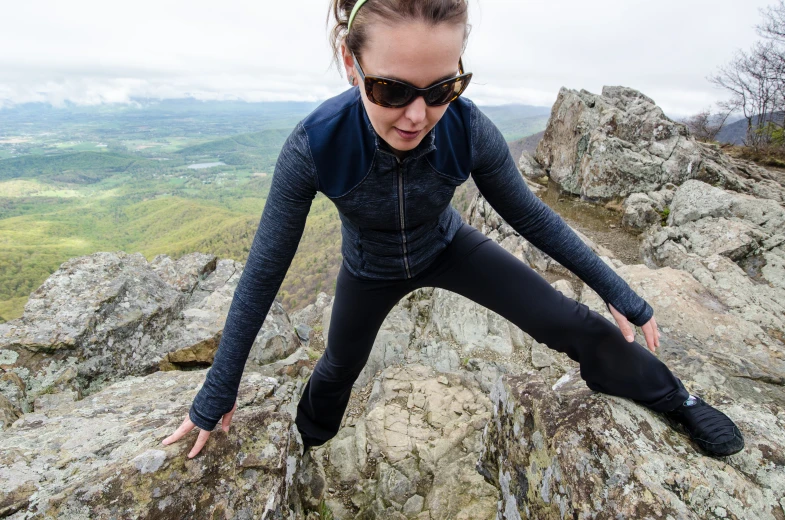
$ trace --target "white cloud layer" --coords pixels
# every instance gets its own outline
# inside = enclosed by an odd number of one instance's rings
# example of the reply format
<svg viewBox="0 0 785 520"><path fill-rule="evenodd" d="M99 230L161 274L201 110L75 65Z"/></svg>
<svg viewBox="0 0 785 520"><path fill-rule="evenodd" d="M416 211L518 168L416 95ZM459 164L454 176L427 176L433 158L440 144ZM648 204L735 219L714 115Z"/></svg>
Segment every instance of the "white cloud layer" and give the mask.
<svg viewBox="0 0 785 520"><path fill-rule="evenodd" d="M133 97L265 100L323 100L349 87L332 64L325 22L328 0L227 2L139 0L132 2L28 0L4 4L0 24L0 107L37 100L59 106L67 100L79 104L127 102ZM603 85L623 85L636 88L653 98L670 115L691 114L725 97L705 79L730 59L738 48L748 48L757 38L753 26L760 21L759 10L774 0L663 0L656 2L637 0L470 0L472 32L464 59L465 68L476 74L465 95L482 104L519 103L551 105L561 86L599 92Z"/></svg>

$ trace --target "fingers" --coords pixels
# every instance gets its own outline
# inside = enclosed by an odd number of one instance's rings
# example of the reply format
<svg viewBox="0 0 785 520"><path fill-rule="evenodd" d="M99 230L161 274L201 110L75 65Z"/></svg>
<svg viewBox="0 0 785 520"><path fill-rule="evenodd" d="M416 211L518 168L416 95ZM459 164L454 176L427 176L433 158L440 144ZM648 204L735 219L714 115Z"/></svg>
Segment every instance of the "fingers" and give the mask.
<svg viewBox="0 0 785 520"><path fill-rule="evenodd" d="M187 415L186 418L177 430L173 434L162 441L162 444L167 445L177 441L197 426L191 420ZM211 432L197 428L199 432L195 443L188 455L188 458L192 458L198 454L204 446L209 438ZM222 417L222 427L223 431L228 432L234 414L237 408L237 401L235 401L233 408Z"/></svg>
<svg viewBox="0 0 785 520"><path fill-rule="evenodd" d="M655 344L658 349L660 346L659 340L660 338L660 332L659 332L657 324L653 316L652 318L652 322L655 333L656 331L655 338Z"/></svg>
<svg viewBox="0 0 785 520"><path fill-rule="evenodd" d="M235 401L233 408L227 413L223 415L222 420L222 428L224 432L228 432L232 418L237 408L237 401Z"/></svg>
<svg viewBox="0 0 785 520"><path fill-rule="evenodd" d="M656 334L650 321L643 325L642 330L644 334L646 341L647 347L650 351L655 352L656 348Z"/></svg>
<svg viewBox="0 0 785 520"><path fill-rule="evenodd" d="M193 423L188 416L186 418L177 430L171 435L163 440L161 444L168 445L177 441L189 432L195 427L194 423Z"/></svg>
<svg viewBox="0 0 785 520"><path fill-rule="evenodd" d="M615 309L612 305L608 304L608 306L621 331L625 338L629 342L634 342L634 331L631 325L628 321L625 316Z"/></svg>
<svg viewBox="0 0 785 520"><path fill-rule="evenodd" d="M195 443L188 455L188 458L192 458L199 453L206 443L210 435L210 431L200 429L199 434Z"/></svg>

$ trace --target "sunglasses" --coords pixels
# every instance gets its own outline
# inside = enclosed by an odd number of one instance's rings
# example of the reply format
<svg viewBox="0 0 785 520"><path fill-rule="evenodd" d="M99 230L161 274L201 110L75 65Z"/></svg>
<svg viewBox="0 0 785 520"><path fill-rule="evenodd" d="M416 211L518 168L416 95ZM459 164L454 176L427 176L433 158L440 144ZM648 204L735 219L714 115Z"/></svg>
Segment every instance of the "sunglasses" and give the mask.
<svg viewBox="0 0 785 520"><path fill-rule="evenodd" d="M458 98L467 89L473 73L464 73L461 59L459 59L459 75L454 77L439 81L425 88L419 88L403 81L371 75L365 75L358 60L352 52L353 59L365 87L366 94L369 100L375 104L390 108L400 108L408 105L421 95L428 106L439 106L447 104Z"/></svg>

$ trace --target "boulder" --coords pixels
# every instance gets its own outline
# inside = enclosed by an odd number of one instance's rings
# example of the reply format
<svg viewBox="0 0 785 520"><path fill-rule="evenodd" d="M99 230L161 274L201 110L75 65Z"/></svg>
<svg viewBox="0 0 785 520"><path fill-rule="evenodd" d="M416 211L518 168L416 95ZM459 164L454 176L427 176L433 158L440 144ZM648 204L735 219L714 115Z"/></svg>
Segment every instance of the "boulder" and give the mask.
<svg viewBox="0 0 785 520"><path fill-rule="evenodd" d="M532 154L528 151L523 151L519 159L518 167L521 172L526 178L534 180L538 179L546 175L545 170L541 167Z"/></svg>
<svg viewBox="0 0 785 520"><path fill-rule="evenodd" d="M647 195L642 193L633 193L624 201L623 210L622 225L627 228L635 230L641 230L646 228L661 221L661 216L657 209L657 203Z"/></svg>
<svg viewBox="0 0 785 520"><path fill-rule="evenodd" d="M619 86L605 86L601 95L562 88L553 107L546 131L536 150L536 161L563 190L588 200L601 201L657 190L668 183L679 185L689 179L696 179L734 191L753 193L760 197L770 198L780 202L785 199L784 174L762 168L747 162L729 158L715 147L698 142L690 135L685 126L668 118L652 99L633 89Z"/></svg>
<svg viewBox="0 0 785 520"><path fill-rule="evenodd" d="M252 374L243 378L238 397L238 407L228 434L217 428L199 455L191 460L187 456L200 430L195 429L173 444L166 446L160 443L180 426L205 375L206 370L157 372L148 376L129 377L77 402L64 402L40 412L25 414L0 436L0 514L5 518L62 518L75 519L128 518L281 518L288 513L294 474L298 469L302 443L291 416L280 409L285 396L294 392L281 387L276 380Z"/></svg>
<svg viewBox="0 0 785 520"><path fill-rule="evenodd" d="M73 400L99 389L105 384L130 376L148 374L154 371L209 366L218 347L226 316L241 272L241 265L232 260L219 260L211 255L193 253L174 261L162 254L149 263L140 253L130 254L103 252L71 259L63 264L31 295L21 318L0 324L0 368L19 379L0 378L0 393L21 410L29 413L40 395L64 392ZM266 363L289 355L300 345L293 328L279 302L275 302L258 335L249 357L249 363ZM37 400L42 407L51 397Z"/></svg>

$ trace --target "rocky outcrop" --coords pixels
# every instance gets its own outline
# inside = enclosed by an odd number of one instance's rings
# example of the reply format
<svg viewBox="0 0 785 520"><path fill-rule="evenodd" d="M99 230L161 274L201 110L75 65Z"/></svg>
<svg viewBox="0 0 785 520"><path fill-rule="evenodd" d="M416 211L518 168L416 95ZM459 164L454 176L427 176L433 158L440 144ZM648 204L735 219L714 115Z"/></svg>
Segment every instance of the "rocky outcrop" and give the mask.
<svg viewBox="0 0 785 520"><path fill-rule="evenodd" d="M682 437L655 414L627 400L590 391L576 373L569 373L552 387L535 372L522 377L500 378L491 395L494 414L485 431L479 470L502 491L498 518L512 519L527 518L668 518L691 519L724 518L781 519L785 508L785 480L781 476L783 440L775 429L784 425L783 418L774 417L766 403L735 403L722 406L730 415L743 424L749 448L746 455L729 457L728 462L696 456L684 445Z"/></svg>
<svg viewBox="0 0 785 520"><path fill-rule="evenodd" d="M781 201L785 200L785 191L782 187L782 176L744 161L731 159L714 146L697 142L688 132L685 126L669 119L652 99L633 89L617 86L605 86L600 95L562 88L554 105L545 134L536 151L536 161L563 190L590 200L600 201L658 190L667 183L679 185L692 178L727 189ZM529 164L527 170L537 170Z"/></svg>
<svg viewBox="0 0 785 520"><path fill-rule="evenodd" d="M642 245L642 253L647 263L653 267L668 266L688 272L704 286L728 313L741 317L746 322L770 332L764 335L782 340L785 327L785 216L785 208L775 201L726 191L692 179L679 187L672 202L666 228L657 226L650 228Z"/></svg>
<svg viewBox="0 0 785 520"><path fill-rule="evenodd" d="M197 458L189 459L187 455L196 438L197 428L175 444L165 446L160 443L180 425L205 374L205 370L158 372L147 376L131 377L107 387L87 399L64 403L41 412L27 413L0 436L0 516L11 519L61 518L76 519L116 518L288 518L289 502L294 501L293 480L299 464L302 445L290 414L280 409L296 390L292 382L281 386L277 380L250 373L243 378L238 397L238 410L229 432L214 431L208 444Z"/></svg>
<svg viewBox="0 0 785 520"><path fill-rule="evenodd" d="M99 389L105 384L128 376L149 374L154 371L209 366L220 341L221 333L242 266L233 260L218 260L215 256L196 253L175 260L160 254L149 264L141 254L103 252L66 261L30 297L22 317L0 325L0 394L22 411L29 412L50 406L53 401L76 400ZM288 317L277 301L270 312L249 356L251 363L265 363L290 355L299 345Z"/></svg>
<svg viewBox="0 0 785 520"><path fill-rule="evenodd" d="M460 372L441 374L428 367L415 363L386 369L375 379L361 415L348 418L339 434L326 445L313 451L311 460L316 468L302 474L302 482L309 489L328 489L325 502L337 518L374 518L457 519L492 518L495 514L499 492L475 470L482 432L491 412L489 399L477 383Z"/></svg>
<svg viewBox="0 0 785 520"><path fill-rule="evenodd" d="M501 373L490 393L495 413L485 432L478 468L502 493L497 518L603 518L609 510L625 518L782 518L785 513L785 460L779 455L785 451L785 388L785 346L780 328L763 328L743 312L736 312L722 302L732 294L726 282L706 285L685 271L668 267L652 269L644 265L624 265L612 258L602 257L632 288L652 305L662 336L658 355L692 392L702 396L735 420L746 436L747 449L721 461L699 455L683 434L671 429L661 416L628 401L588 390L576 366L562 365L557 372L526 370ZM612 321L600 297L583 283L574 298ZM675 220L679 218L679 202L674 199ZM766 213L776 226L778 212ZM636 341L645 346L645 339L639 334ZM514 234L501 240L515 241Z"/></svg>

